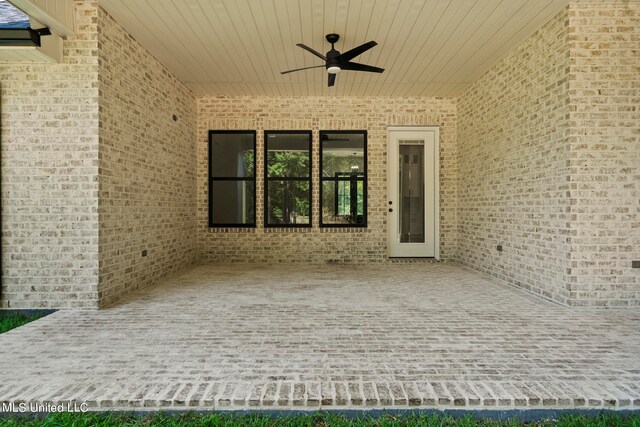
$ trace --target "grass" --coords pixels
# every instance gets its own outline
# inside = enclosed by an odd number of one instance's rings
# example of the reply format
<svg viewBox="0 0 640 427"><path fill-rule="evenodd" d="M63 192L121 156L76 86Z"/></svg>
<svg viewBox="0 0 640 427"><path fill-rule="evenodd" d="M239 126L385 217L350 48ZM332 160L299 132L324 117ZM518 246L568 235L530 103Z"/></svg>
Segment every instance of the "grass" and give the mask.
<svg viewBox="0 0 640 427"><path fill-rule="evenodd" d="M24 427L39 426L56 427L60 426L83 427L149 426L176 427L198 426L225 427L267 427L276 426L299 427L362 427L366 426L387 427L423 426L428 427L513 427L524 426L591 427L640 427L640 415L621 415L609 413L596 415L569 414L561 416L558 420L545 420L526 422L513 419L505 420L496 420L475 418L470 415L460 418L455 418L446 415L424 414L392 415L388 414L373 418L365 415L359 418L349 418L343 415L324 413L278 417L266 415L256 415L208 414L186 413L179 415L168 415L161 413L144 416L116 413L55 413L40 419L28 417L0 418L0 427Z"/></svg>
<svg viewBox="0 0 640 427"><path fill-rule="evenodd" d="M44 316L44 314L37 314L27 315L20 313L10 312L12 313L3 313L0 310L0 334L23 325Z"/></svg>

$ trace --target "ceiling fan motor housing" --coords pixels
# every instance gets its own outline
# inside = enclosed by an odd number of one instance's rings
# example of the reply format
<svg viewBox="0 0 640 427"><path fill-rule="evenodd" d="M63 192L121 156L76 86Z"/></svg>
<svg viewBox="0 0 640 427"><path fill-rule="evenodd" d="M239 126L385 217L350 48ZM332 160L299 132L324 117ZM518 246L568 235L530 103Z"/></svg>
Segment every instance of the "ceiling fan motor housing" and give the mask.
<svg viewBox="0 0 640 427"><path fill-rule="evenodd" d="M340 70L341 66L340 62L338 59L340 52L334 49L332 49L326 53L326 69L330 72L334 72L334 73Z"/></svg>
<svg viewBox="0 0 640 427"><path fill-rule="evenodd" d="M326 34L326 39L332 46L331 50L326 53L326 68L329 72L334 74L341 70L340 62L338 59L340 52L334 49L334 45L339 39L339 35L334 33Z"/></svg>

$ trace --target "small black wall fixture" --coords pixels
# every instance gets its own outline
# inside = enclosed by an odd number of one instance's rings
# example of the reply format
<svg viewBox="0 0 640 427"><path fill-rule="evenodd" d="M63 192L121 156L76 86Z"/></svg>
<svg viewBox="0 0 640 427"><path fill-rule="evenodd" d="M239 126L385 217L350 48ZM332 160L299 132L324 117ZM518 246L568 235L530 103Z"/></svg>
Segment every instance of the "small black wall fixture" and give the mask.
<svg viewBox="0 0 640 427"><path fill-rule="evenodd" d="M47 27L39 29L25 28L20 29L12 28L8 28L0 29L0 45L7 46L30 46L41 47L41 36L51 35L51 31Z"/></svg>

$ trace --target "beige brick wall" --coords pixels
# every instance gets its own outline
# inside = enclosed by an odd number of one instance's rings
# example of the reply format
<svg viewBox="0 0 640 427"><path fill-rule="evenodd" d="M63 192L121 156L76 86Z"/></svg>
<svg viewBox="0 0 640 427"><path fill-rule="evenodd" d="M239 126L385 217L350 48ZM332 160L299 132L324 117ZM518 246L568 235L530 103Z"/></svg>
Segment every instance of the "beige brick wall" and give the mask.
<svg viewBox="0 0 640 427"><path fill-rule="evenodd" d="M566 72L569 62L567 46L567 11L559 14L514 51L493 67L461 96L458 106L458 145L459 182L458 186L459 262L545 297L564 303L569 301L568 279L570 234L568 144L568 85ZM497 252L497 245L503 245L503 252Z"/></svg>
<svg viewBox="0 0 640 427"><path fill-rule="evenodd" d="M195 195L196 191L196 128L195 99L192 93L125 31L107 12L100 8L98 18L100 98L100 174L99 178L100 264L99 292L102 306L110 304L124 294L152 283L159 278L194 262L196 255ZM145 258L141 255L144 248L149 252Z"/></svg>
<svg viewBox="0 0 640 427"><path fill-rule="evenodd" d="M640 269L631 269L631 260L640 260L640 2L612 1L595 4L573 1L568 10L568 26L570 59L569 68L571 175L571 214L573 235L571 242L571 305L617 306L640 305Z"/></svg>
<svg viewBox="0 0 640 427"><path fill-rule="evenodd" d="M72 308L98 307L98 64L97 11L94 2L75 2L78 34L64 42L64 62L60 64L0 64L1 141L2 153L2 284L0 306L6 308L32 308L41 307Z"/></svg>
<svg viewBox="0 0 640 427"><path fill-rule="evenodd" d="M493 67L460 98L458 106L458 130L460 262L543 296L569 305L610 307L640 305L640 269L632 269L632 261L640 259L640 95L640 3L627 1L593 2L575 1L517 49ZM495 251L498 244L503 244L504 252Z"/></svg>
<svg viewBox="0 0 640 427"><path fill-rule="evenodd" d="M112 303L124 294L152 283L159 278L192 263L196 257L196 223L195 219L196 169L195 145L196 135L195 97L94 2L78 0L75 4L78 29L78 35L64 41L64 64L21 64L0 66L0 81L2 88L2 205L3 225L2 256L3 266L2 307L94 308ZM140 256L143 249L148 251L148 257Z"/></svg>
<svg viewBox="0 0 640 427"><path fill-rule="evenodd" d="M441 258L449 259L455 258L456 236L456 149L455 138L456 100L433 98L334 98L322 97L292 98L206 97L198 99L198 195L197 210L199 250L204 259L217 261L326 262L348 262L381 261L386 259L387 175L387 127L393 125L440 125L441 197ZM263 224L263 179L257 179L257 229L221 229L208 227L207 196L207 154L208 134L209 129L257 129L257 177L263 177L263 130L300 129L313 130L313 226L309 229L264 229ZM364 229L319 228L318 208L319 204L318 167L319 161L319 130L356 129L368 130L368 227Z"/></svg>

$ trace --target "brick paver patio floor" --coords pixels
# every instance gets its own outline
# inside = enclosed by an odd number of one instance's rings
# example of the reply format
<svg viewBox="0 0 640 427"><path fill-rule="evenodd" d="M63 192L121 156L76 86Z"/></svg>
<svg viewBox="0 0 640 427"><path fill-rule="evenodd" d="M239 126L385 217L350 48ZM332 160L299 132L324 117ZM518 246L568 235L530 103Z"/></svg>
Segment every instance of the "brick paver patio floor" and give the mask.
<svg viewBox="0 0 640 427"><path fill-rule="evenodd" d="M640 408L640 309L586 310L565 308L495 282L453 264L389 263L369 265L206 265L194 267L135 294L120 304L101 311L61 311L0 336L0 402L18 401L37 402L87 401L92 408L204 407L213 409L286 408L296 409L400 407L521 409L525 408L608 407L631 409Z"/></svg>

